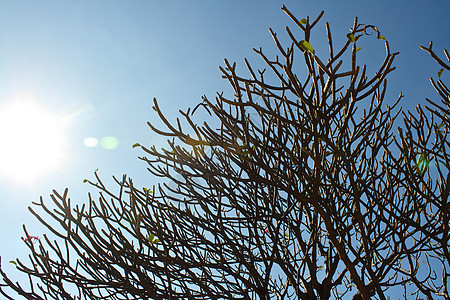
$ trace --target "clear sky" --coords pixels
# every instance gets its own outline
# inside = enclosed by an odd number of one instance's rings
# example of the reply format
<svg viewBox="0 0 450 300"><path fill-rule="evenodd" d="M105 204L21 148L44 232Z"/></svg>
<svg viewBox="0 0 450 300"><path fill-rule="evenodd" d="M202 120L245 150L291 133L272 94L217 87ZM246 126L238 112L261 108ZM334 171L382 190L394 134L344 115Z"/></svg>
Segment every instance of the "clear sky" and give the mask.
<svg viewBox="0 0 450 300"><path fill-rule="evenodd" d="M329 21L335 41L344 41L356 15L362 23L376 25L390 43L392 51L400 51L395 64L398 69L388 77L389 96L393 99L402 91L406 96L401 106L411 108L424 101L425 97L438 99L430 85L429 76L436 76L439 66L418 46L427 44L432 40L439 54L445 48L450 49L450 23L449 18L450 2L445 0L371 1L301 0L279 1L272 0L182 1L125 0L33 1L0 0L0 114L14 103L32 101L37 108L50 114L62 122L64 139L61 158L49 171L21 178L5 167L10 157L0 159L0 221L0 256L8 271L15 267L7 262L17 257L25 259L28 254L27 248L22 241L22 224L27 224L30 234L40 236L46 232L26 209L34 201L38 201L41 194L48 202L52 188L61 191L68 186L71 198L77 203L87 201L87 192L93 190L83 183L84 178L92 179L94 170L98 169L102 178L109 183L112 175L129 174L137 184L153 185L158 181L146 174L146 165L136 158L143 153L131 146L137 142L147 146L164 144L164 139L151 132L145 123L150 120L157 123L157 117L151 108L153 96L157 98L168 118L174 121L178 110L195 106L204 94L213 99L215 92L225 91L231 97L230 89L226 81L220 78L219 65L223 65L224 57L241 65L245 57L256 63L259 59L251 49L261 47L269 54L274 54L274 47L268 27L281 34L286 26L294 27L293 23L280 9L283 4L299 18L315 18L322 9L326 13L312 36L325 37L325 21ZM361 51L360 62L370 64L383 58L384 52L367 46ZM25 130L20 139L26 141L27 150L13 148L12 153L20 152L22 156L34 153L38 143ZM16 133L17 125L10 126L0 120L1 130ZM109 144L93 146L106 137L112 137ZM326 57L327 49L318 45L316 51ZM9 147L11 142L3 139L0 143L1 148ZM32 156L29 166L41 158ZM19 278L17 272L8 272L12 278ZM447 80L449 75L444 72L443 79Z"/></svg>

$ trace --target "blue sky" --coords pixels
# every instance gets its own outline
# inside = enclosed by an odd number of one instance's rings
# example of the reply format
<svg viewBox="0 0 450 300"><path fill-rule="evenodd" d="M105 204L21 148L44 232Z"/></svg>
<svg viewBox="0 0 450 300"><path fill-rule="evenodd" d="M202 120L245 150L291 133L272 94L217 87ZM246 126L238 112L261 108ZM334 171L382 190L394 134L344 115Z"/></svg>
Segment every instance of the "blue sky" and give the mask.
<svg viewBox="0 0 450 300"><path fill-rule="evenodd" d="M216 92L224 91L231 97L230 89L218 70L224 58L242 65L245 57L256 65L260 62L251 49L261 47L268 55L276 53L268 28L282 35L286 26L294 27L293 22L279 9L285 4L297 18L315 18L322 9L326 13L313 35L322 38L326 35L324 21L329 21L335 41L344 41L356 15L361 23L376 25L389 41L392 50L401 52L394 63L397 68L388 78L389 98L394 99L401 91L406 95L402 107L411 108L423 102L425 97L438 99L429 82L429 76L436 76L439 68L419 46L426 45L432 40L438 53L449 46L450 21L448 17L450 2L438 0L380 1L302 1L237 1L137 1L0 1L0 107L18 98L30 98L44 109L65 121L65 158L56 169L35 179L33 183L24 183L2 175L0 182L0 254L4 266L9 260L27 256L27 249L20 238L23 234L21 224L27 224L31 234L41 236L45 231L27 210L32 201L38 201L41 194L47 201L53 188L60 191L67 187L74 202L87 201L87 191L95 191L82 183L84 178L93 178L93 171L97 169L106 182L111 182L111 176L127 173L139 184L151 185L159 182L147 174L145 164L136 159L141 152L131 147L136 142L146 145L164 145L164 139L151 132L145 123L150 120L157 123L157 117L151 108L153 96L157 98L168 118L175 121L178 110L195 106L204 94L213 99ZM117 149L109 150L99 147L86 147L82 141L89 136L99 140L106 136L116 137L119 142ZM383 58L383 51L368 44L360 53L360 62L370 64ZM326 57L327 49L318 44L316 50ZM9 272L12 278L19 278L15 272Z"/></svg>

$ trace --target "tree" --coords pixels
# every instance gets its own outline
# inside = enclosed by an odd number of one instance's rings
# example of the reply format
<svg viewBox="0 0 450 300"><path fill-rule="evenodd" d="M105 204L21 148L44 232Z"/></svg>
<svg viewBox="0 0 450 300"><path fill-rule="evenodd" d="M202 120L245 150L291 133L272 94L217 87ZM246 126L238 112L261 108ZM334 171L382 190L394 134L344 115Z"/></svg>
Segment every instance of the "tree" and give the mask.
<svg viewBox="0 0 450 300"><path fill-rule="evenodd" d="M304 35L302 39L286 26L291 45L285 49L274 31L270 31L281 56L271 59L260 49L255 49L268 69L255 71L245 59L250 78L239 77L235 65L225 60L225 67L219 68L234 90L233 100L219 93L214 102L205 97L192 111L180 112L184 120L173 124L166 118L155 100L154 109L167 128L162 130L148 124L155 133L169 137L167 150L134 144L148 155L142 158L151 173L168 181L151 188L137 188L129 178L115 179L121 191L113 193L95 173L95 181L87 181L99 190L99 198L81 206L71 206L67 190L51 195L54 204L34 203L42 211L30 210L60 241L53 241L46 235L35 244L30 237L25 240L31 252L31 266L19 260L14 261L18 270L30 275L30 289L15 283L0 269L5 285L28 299L293 299L372 299L386 299L392 289L421 298L441 297L449 300L449 200L450 180L449 129L450 91L440 79L431 81L443 100L424 109L419 106L416 113L394 111L402 96L385 108L386 77L392 71L395 55L376 26L358 23L357 17L343 47L335 51L329 26L326 22L329 58L318 58L310 41L311 33L322 17L323 11L315 20L295 18L284 5L282 9ZM385 57L374 76L369 76L365 65L357 64L358 40L370 36L385 44ZM193 119L202 109L211 115L212 122L199 125ZM300 69L293 57L301 58L307 72L304 78L294 72ZM445 69L450 69L434 52L431 44L426 50ZM395 135L395 118L401 113L405 118ZM77 295L70 295L70 285L77 286ZM342 61L346 54L351 57L347 67Z"/></svg>

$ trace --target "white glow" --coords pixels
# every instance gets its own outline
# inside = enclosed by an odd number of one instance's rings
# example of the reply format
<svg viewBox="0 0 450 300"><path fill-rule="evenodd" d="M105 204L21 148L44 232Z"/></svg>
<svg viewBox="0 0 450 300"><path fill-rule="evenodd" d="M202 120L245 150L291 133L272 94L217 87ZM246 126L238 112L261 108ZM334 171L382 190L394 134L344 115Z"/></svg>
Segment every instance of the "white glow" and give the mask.
<svg viewBox="0 0 450 300"><path fill-rule="evenodd" d="M21 181L32 181L41 175L57 168L63 156L64 150L64 138L62 125L57 118L47 113L32 103L15 103L0 109L0 171L6 178Z"/></svg>
<svg viewBox="0 0 450 300"><path fill-rule="evenodd" d="M83 144L87 147L91 147L90 148L98 146L99 142L98 139L97 139L93 137L88 137L83 140Z"/></svg>

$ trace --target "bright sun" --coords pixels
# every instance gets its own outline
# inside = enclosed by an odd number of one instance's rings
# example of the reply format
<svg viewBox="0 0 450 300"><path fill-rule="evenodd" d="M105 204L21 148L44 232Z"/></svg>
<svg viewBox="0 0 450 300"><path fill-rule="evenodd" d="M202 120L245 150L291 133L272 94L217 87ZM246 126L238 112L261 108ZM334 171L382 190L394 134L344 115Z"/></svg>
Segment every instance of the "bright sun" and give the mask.
<svg viewBox="0 0 450 300"><path fill-rule="evenodd" d="M15 103L8 106L0 108L0 171L2 175L10 179L21 181L33 181L43 174L52 170L56 169L63 156L64 137L63 133L62 126L58 119L42 110L36 105L32 103Z"/></svg>

